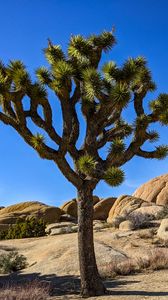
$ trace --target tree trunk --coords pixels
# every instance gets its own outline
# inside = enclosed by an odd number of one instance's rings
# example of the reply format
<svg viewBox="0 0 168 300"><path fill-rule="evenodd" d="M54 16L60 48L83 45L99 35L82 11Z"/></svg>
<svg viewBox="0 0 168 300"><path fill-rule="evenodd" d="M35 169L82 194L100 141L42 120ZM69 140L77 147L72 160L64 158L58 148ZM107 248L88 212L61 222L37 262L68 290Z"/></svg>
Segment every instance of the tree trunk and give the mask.
<svg viewBox="0 0 168 300"><path fill-rule="evenodd" d="M81 295L84 297L96 296L105 294L106 290L98 272L96 262L94 249L93 232L93 190L87 186L83 186L82 190L78 190L78 236L79 258L80 271L81 281Z"/></svg>

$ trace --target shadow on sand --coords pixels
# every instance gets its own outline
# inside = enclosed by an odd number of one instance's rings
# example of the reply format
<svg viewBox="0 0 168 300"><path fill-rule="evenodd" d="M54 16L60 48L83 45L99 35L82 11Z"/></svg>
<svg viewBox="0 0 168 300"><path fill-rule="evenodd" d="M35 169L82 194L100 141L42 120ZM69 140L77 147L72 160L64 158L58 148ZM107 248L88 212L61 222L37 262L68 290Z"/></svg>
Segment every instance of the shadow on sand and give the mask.
<svg viewBox="0 0 168 300"><path fill-rule="evenodd" d="M78 295L80 299L80 281L79 277L70 275L64 276L58 276L54 274L48 275L42 275L39 273L33 273L25 274L17 272L12 274L0 276L0 290L7 285L14 285L16 284L23 285L36 280L42 283L49 284L51 287L51 292L50 297L55 296ZM164 296L162 297L168 296L168 292L160 291L162 292L153 292L138 290L129 290L129 284L135 284L140 281L129 281L127 276L127 280L120 279L106 280L105 285L108 290L107 296L117 296L122 298L122 296L129 296L133 299L131 296L140 296L144 297L145 296L151 297ZM122 290L122 286L127 286L128 286L127 290Z"/></svg>

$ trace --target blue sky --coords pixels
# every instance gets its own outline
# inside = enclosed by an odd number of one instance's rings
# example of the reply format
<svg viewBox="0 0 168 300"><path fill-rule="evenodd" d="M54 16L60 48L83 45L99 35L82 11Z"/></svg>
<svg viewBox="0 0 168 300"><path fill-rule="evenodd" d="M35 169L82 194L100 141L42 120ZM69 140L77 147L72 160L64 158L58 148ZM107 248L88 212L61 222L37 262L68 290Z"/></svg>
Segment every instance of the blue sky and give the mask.
<svg viewBox="0 0 168 300"><path fill-rule="evenodd" d="M88 35L92 33L99 33L104 30L110 30L114 24L116 30L117 44L109 56L110 59L116 60L119 65L128 57L133 56L142 55L146 57L154 79L157 84L157 92L149 96L149 99L153 99L161 92L168 92L168 20L167 16L168 6L168 0L138 0L134 1L130 0L94 0L90 1L64 0L60 1L54 0L6 0L0 2L0 9L1 13L0 24L0 59L7 63L9 59L19 59L23 60L32 75L35 69L40 66L46 64L41 49L46 46L48 37L55 43L61 44L64 50L66 48L70 34L79 34ZM24 143L14 130L0 123L0 205L6 206L20 201L37 200L56 206L60 205L64 201L73 198L76 192L74 188L63 176L55 165L51 162L40 159L34 150ZM168 158L163 161L151 160L146 160L136 157L124 166L126 174L126 180L120 187L112 189L104 183L100 183L94 192L101 197L124 194L130 194L142 183L154 177L168 172ZM160 143L168 143L167 131L167 127L160 127L159 130L161 138Z"/></svg>

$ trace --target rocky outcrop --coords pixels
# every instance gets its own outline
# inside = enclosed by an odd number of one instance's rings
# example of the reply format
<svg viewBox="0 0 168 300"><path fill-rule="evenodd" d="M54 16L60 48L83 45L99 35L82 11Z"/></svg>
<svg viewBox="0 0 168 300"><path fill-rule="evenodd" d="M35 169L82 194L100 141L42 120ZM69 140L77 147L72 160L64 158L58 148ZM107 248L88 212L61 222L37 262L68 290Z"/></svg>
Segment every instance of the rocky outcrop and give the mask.
<svg viewBox="0 0 168 300"><path fill-rule="evenodd" d="M140 207L145 201L139 198L134 197L126 195L123 195L118 198L117 199L109 212L109 213L107 221L108 223L112 223L115 218L120 216L121 217L125 217L127 216L136 209Z"/></svg>
<svg viewBox="0 0 168 300"><path fill-rule="evenodd" d="M110 198L106 198L101 200L95 205L94 206L94 220L107 220L108 216L110 210L114 204L116 200L117 199L112 197Z"/></svg>
<svg viewBox="0 0 168 300"><path fill-rule="evenodd" d="M158 230L157 235L158 238L165 241L168 241L168 217L167 219L163 219Z"/></svg>
<svg viewBox="0 0 168 300"><path fill-rule="evenodd" d="M155 203L159 205L168 205L168 174L166 174L157 177L147 182L141 186L134 192L133 196L137 197L149 202Z"/></svg>
<svg viewBox="0 0 168 300"><path fill-rule="evenodd" d="M113 226L121 229L128 225L127 223L124 223L124 221L130 221L133 225L134 229L148 226L151 221L159 218L163 215L164 211L164 210L163 206L159 206L153 203L150 203L139 198L138 198L131 196L123 195L118 198L111 209L108 217L107 222L113 224ZM123 225L119 225L123 223Z"/></svg>
<svg viewBox="0 0 168 300"><path fill-rule="evenodd" d="M77 218L77 203L76 199L72 199L72 200L66 202L60 207L61 209L64 213L65 214L69 215L73 217Z"/></svg>
<svg viewBox="0 0 168 300"><path fill-rule="evenodd" d="M40 202L23 202L21 203L9 206L0 210L0 230L3 230L8 228L10 224L15 224L18 218L26 219L26 218L34 216L34 217L41 218L47 223L49 224L55 222L59 222L62 212L60 208L46 205Z"/></svg>

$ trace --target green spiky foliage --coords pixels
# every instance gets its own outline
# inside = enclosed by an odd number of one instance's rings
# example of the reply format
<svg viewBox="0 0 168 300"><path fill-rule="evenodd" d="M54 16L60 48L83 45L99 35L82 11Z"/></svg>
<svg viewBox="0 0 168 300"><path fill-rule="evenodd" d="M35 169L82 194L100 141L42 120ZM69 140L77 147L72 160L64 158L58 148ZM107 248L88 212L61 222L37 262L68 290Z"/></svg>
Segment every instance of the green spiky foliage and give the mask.
<svg viewBox="0 0 168 300"><path fill-rule="evenodd" d="M109 148L109 153L110 153L117 156L117 155L121 155L124 151L126 149L126 145L125 145L123 140L119 138L115 138L117 139L114 139Z"/></svg>
<svg viewBox="0 0 168 300"><path fill-rule="evenodd" d="M161 160L167 157L168 153L168 146L164 145L162 145L157 147L156 148L156 153L157 159Z"/></svg>
<svg viewBox="0 0 168 300"><path fill-rule="evenodd" d="M116 167L112 167L108 168L104 175L104 181L109 185L113 187L115 187L123 183L124 179L125 175L124 177L124 172L120 169Z"/></svg>
<svg viewBox="0 0 168 300"><path fill-rule="evenodd" d="M38 133L36 134L33 136L32 135L31 142L32 144L35 149L40 149L38 148L42 147L42 145L45 141L45 139L43 135Z"/></svg>
<svg viewBox="0 0 168 300"><path fill-rule="evenodd" d="M149 103L149 109L145 110L150 94L156 87L146 61L144 57L130 57L119 66L114 61L105 61L105 55L101 61L102 56L111 50L115 44L114 32L103 31L101 34L84 37L80 35L71 35L65 54L60 45L54 44L49 40L44 52L48 66L36 68L37 81L32 79L25 65L20 61L11 61L6 65L0 62L0 121L14 128L23 139L27 143L37 151L41 158L50 160L57 165L62 173L76 188L78 192L79 220L79 227L80 263L82 275L81 289L82 296L99 295L105 290L100 280L95 263L93 244L92 224L93 208L92 199L93 191L98 183L102 180L111 186L116 187L124 181L124 173L120 167L129 162L135 155L147 159L164 159L168 153L168 146L165 145L154 147L149 142L154 142L159 139L159 135L153 130L152 125L158 123L163 126L168 126L168 94L162 93L154 100ZM46 140L40 133L33 135L32 128L38 132L44 132L47 138ZM131 115L135 118L133 122L128 122L127 117ZM143 150L148 143L148 151ZM83 131L83 122L86 123ZM59 105L54 105L57 100Z"/></svg>
<svg viewBox="0 0 168 300"><path fill-rule="evenodd" d="M29 145L37 151L41 157L54 160L61 169L62 165L58 161L65 158L66 154L70 154L74 162L75 168L68 177L73 184L78 185L78 170L83 179L89 174L95 183L103 179L108 167L121 166L135 155L160 159L166 156L166 146L159 146L147 154L141 147L146 141L153 142L159 140L159 135L149 127L158 121L163 125L168 125L168 95L163 93L149 103L150 114L146 114L143 105L143 101L147 93L153 91L156 87L145 58L141 56L135 58L129 57L120 67L113 61L105 62L103 66L99 67L102 54L110 51L116 42L113 32L104 31L99 35L92 35L86 38L81 35L72 35L68 45L67 53L63 52L60 45L55 45L48 39L48 46L43 50L50 67L41 67L36 70L37 81L33 82L23 62L16 60L10 61L7 66L0 62L0 101L2 109L0 117L1 121L14 127ZM53 118L52 107L49 101L47 88L51 90L57 95L61 105L63 121L63 127L62 136L58 134L53 124ZM75 145L80 135L80 127L76 107L76 103L81 103L81 110L87 124L86 136L79 150ZM35 136L27 126L27 118L31 119L38 128L42 128L56 145L56 148L52 148L47 145L43 135L37 133ZM133 102L136 115L134 122L129 124L122 118L123 112ZM111 143L105 160L101 156L99 150L104 147L107 143ZM23 102L26 95L30 100L30 110L25 110ZM131 141L130 145L125 141L128 136ZM37 109L41 106L43 116ZM70 166L66 163L66 168L70 170ZM62 158L59 157L62 152Z"/></svg>
<svg viewBox="0 0 168 300"><path fill-rule="evenodd" d="M94 171L96 163L94 159L89 155L83 155L85 156L81 156L77 162L78 167L81 172L87 175L89 175Z"/></svg>

